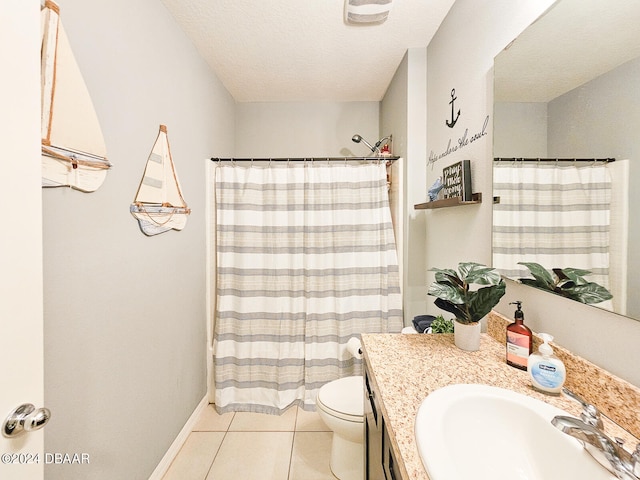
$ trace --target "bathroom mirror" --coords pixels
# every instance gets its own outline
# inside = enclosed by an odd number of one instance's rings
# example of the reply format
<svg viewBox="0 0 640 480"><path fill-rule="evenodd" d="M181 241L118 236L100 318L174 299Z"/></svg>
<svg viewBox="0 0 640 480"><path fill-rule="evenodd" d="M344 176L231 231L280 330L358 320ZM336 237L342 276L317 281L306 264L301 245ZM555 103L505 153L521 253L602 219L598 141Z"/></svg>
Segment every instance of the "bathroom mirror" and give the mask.
<svg viewBox="0 0 640 480"><path fill-rule="evenodd" d="M618 0L612 3L599 0L558 0L552 7L495 57L494 68L494 157L508 160L494 161L494 196L500 196L499 164L509 163L514 167L540 165L569 167L579 162L560 162L555 159L591 159L616 158L605 169L610 178L610 210L605 213L608 247L594 246L608 262L605 281L613 296L612 300L592 305L640 320L640 252L640 216L636 210L640 204L640 34L640 2L636 0ZM521 219L530 214L528 207L510 206L494 204L493 263L497 267L505 262L499 257L507 253L516 261L536 262L548 269L574 267L579 265L559 265L543 251L534 251L518 245L509 249L500 237L505 209L511 209L512 219ZM579 215L566 212L573 208L569 202L559 201L552 208L566 214L555 234L564 236L571 228L571 219ZM505 276L516 279L529 273L524 267L524 275L503 268ZM599 195L598 188L590 185L586 198ZM558 183L573 182L563 178L565 170L561 168ZM529 238L525 228L516 232L522 238ZM540 179L541 188L557 189ZM524 162L523 158L536 160Z"/></svg>

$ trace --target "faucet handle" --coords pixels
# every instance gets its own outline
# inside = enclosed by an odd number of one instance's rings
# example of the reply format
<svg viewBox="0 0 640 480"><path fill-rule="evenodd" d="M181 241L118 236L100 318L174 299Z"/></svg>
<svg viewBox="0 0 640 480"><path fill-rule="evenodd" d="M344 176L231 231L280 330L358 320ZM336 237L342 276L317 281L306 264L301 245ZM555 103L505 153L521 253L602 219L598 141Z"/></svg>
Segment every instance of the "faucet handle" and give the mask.
<svg viewBox="0 0 640 480"><path fill-rule="evenodd" d="M586 423L601 430L603 429L603 423L601 418L600 413L594 405L588 403L578 395L568 389L565 386L562 390L562 393L567 397L577 402L582 406L583 410L580 416L581 420Z"/></svg>
<svg viewBox="0 0 640 480"><path fill-rule="evenodd" d="M587 404L587 405L583 407L583 411L580 417L584 422L601 430L603 430L604 426L601 418L600 413L595 406L591 404Z"/></svg>

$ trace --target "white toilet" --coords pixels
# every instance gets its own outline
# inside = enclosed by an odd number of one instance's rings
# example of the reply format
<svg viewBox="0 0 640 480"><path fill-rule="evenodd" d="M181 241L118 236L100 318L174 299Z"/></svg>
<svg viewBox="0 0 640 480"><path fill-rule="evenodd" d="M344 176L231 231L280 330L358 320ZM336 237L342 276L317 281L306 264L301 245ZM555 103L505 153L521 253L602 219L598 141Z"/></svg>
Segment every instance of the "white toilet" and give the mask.
<svg viewBox="0 0 640 480"><path fill-rule="evenodd" d="M333 431L332 450L330 464L332 473L340 480L362 480L364 476L364 403L363 376L350 376L329 382L320 388L316 401L317 410L324 423Z"/></svg>

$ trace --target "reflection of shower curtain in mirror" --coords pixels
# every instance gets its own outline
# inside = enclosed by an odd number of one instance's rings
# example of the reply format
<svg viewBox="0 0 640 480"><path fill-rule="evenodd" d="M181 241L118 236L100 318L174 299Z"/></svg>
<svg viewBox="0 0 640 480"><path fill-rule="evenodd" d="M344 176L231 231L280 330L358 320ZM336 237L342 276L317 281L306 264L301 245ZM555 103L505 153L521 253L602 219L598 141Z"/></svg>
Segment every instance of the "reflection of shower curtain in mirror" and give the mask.
<svg viewBox="0 0 640 480"><path fill-rule="evenodd" d="M278 414L291 405L313 408L318 388L328 381L349 375L361 374L361 362L345 352L346 341L360 333L399 332L402 327L401 301L395 243L388 201L385 164L333 165L306 162L264 167L225 165L216 167L217 253L217 284L214 354L215 402L218 411L252 411Z"/></svg>
<svg viewBox="0 0 640 480"><path fill-rule="evenodd" d="M528 270L517 262L536 262L548 269L572 267L586 269L593 273L589 279L609 289L609 271L611 178L606 164L587 163L500 161L494 163L494 195L500 197L500 202L494 206L493 237L493 251L494 267L510 278L529 277Z"/></svg>

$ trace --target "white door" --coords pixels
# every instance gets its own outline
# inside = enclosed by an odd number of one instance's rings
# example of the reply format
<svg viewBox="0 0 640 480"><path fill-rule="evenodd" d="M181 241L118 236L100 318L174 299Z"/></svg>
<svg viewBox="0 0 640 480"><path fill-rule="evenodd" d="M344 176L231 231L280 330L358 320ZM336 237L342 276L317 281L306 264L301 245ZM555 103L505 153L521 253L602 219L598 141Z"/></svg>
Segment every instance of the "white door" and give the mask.
<svg viewBox="0 0 640 480"><path fill-rule="evenodd" d="M0 232L0 419L3 423L10 411L24 403L34 404L36 408L43 407L43 315L42 270L42 208L40 150L40 39L39 0L5 0L0 3L0 62L3 71L0 78L0 202L2 209ZM41 480L43 476L43 429L11 438L0 437L0 478L15 480Z"/></svg>

